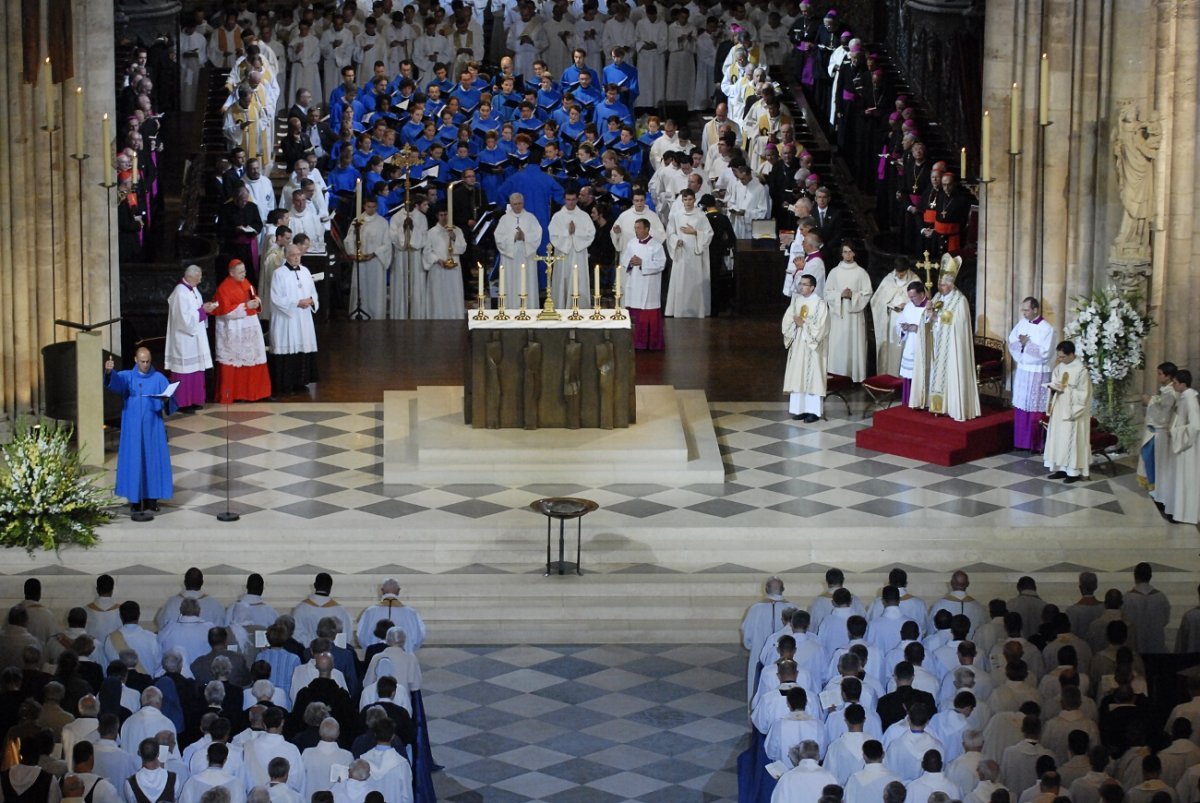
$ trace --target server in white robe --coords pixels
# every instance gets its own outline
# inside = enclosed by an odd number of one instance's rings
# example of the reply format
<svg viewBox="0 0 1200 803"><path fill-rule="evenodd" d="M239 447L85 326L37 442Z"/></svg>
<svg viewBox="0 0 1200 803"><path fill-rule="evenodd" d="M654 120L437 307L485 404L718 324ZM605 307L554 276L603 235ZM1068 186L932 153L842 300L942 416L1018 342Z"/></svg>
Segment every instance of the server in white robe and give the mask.
<svg viewBox="0 0 1200 803"><path fill-rule="evenodd" d="M179 39L180 67L180 111L190 112L195 111L200 72L207 60L207 50L208 42L205 36L198 31L193 20L187 20Z"/></svg>
<svg viewBox="0 0 1200 803"><path fill-rule="evenodd" d="M654 3L649 3L645 8L645 16L635 24L635 32L639 92L636 102L639 107L657 107L660 101L664 99L666 85L668 25L659 15L657 7Z"/></svg>
<svg viewBox="0 0 1200 803"><path fill-rule="evenodd" d="M624 304L630 315L635 350L661 350L666 346L663 322L661 282L666 260L663 245L651 235L650 228L656 216L651 214L646 217L637 219L634 224L634 238L627 243L621 253L620 262L624 267L623 271L618 270L617 280L624 288Z"/></svg>
<svg viewBox="0 0 1200 803"><path fill-rule="evenodd" d="M665 310L665 316L680 318L704 318L709 316L711 309L710 246L714 233L706 214L697 204L694 192L685 188L680 194L680 201L671 212L667 222L666 245L668 254L672 260L672 268Z"/></svg>
<svg viewBox="0 0 1200 803"><path fill-rule="evenodd" d="M292 244L285 250L285 263L276 270L271 283L271 353L269 361L273 391L281 394L304 391L310 383L317 381L316 351L317 347L313 317L319 306L318 296L311 273L301 263L301 248Z"/></svg>
<svg viewBox="0 0 1200 803"><path fill-rule="evenodd" d="M675 7L671 12L674 19L668 27L665 40L668 57L665 93L665 100L682 103L691 103L696 80L696 30L688 21L689 13L687 7ZM705 106L692 106L691 108L701 109Z"/></svg>
<svg viewBox="0 0 1200 803"><path fill-rule="evenodd" d="M289 68L288 94L293 97L300 88L309 89L315 97L324 97L323 87L319 68L322 54L320 40L311 33L311 28L307 22L301 20L296 33L288 43L287 52Z"/></svg>
<svg viewBox="0 0 1200 803"><path fill-rule="evenodd" d="M927 313L928 299L924 285L915 279L907 285L908 300L902 312L896 316L895 331L887 333L898 340L900 347L898 374L903 380L901 404L920 410L926 406L926 393L928 381L929 360L932 354L931 327Z"/></svg>
<svg viewBox="0 0 1200 803"><path fill-rule="evenodd" d="M770 799L771 803L814 803L822 798L822 790L829 785L837 785L837 778L819 765L820 747L814 740L804 740L798 747L796 757L800 759L796 766L783 774L780 778Z"/></svg>
<svg viewBox="0 0 1200 803"><path fill-rule="evenodd" d="M1170 460L1169 427L1178 397L1174 389L1173 378L1179 369L1173 362L1159 363L1156 370L1158 391L1154 396L1144 396L1146 407L1144 417L1145 433L1139 455L1137 474L1138 481L1149 493L1161 511L1162 505L1156 488L1158 475L1166 471L1166 464Z"/></svg>
<svg viewBox="0 0 1200 803"><path fill-rule="evenodd" d="M556 254L566 258L554 272L552 278L552 289L556 308L565 308L570 304L573 276L577 266L579 274L578 289L580 295L579 304L582 309L592 307L591 281L589 271L588 250L595 237L595 226L589 214L578 207L578 192L573 186L566 188L563 207L552 216L549 223L549 237Z"/></svg>
<svg viewBox="0 0 1200 803"><path fill-rule="evenodd" d="M536 13L532 2L523 2L519 11L520 16L508 30L507 39L508 49L514 53L514 67L517 74L527 78L534 76L533 64L549 48L549 41L542 20Z"/></svg>
<svg viewBox="0 0 1200 803"><path fill-rule="evenodd" d="M244 51L241 33L235 14L227 13L223 25L212 32L209 38L207 54L213 67L224 73L231 69L236 60Z"/></svg>
<svg viewBox="0 0 1200 803"><path fill-rule="evenodd" d="M828 305L816 292L816 281L810 274L803 274L799 280L799 293L793 297L782 321L782 332L788 355L782 391L789 394L789 412L793 419L812 424L821 418L823 411L823 401L826 391L826 371L828 340L830 326Z"/></svg>
<svg viewBox="0 0 1200 803"><path fill-rule="evenodd" d="M753 176L749 166L741 165L733 169L736 181L732 184L727 202L727 211L737 239L749 239L752 235L753 221L769 219L771 212L771 199L766 187Z"/></svg>
<svg viewBox="0 0 1200 803"><path fill-rule="evenodd" d="M781 626L781 616L785 609L797 607L784 598L784 585L782 579L777 576L773 576L766 581L764 592L767 599L755 603L750 606L741 625L742 641L749 654L747 699L753 699L758 673L758 657L765 643Z"/></svg>
<svg viewBox="0 0 1200 803"><path fill-rule="evenodd" d="M1176 522L1195 524L1200 522L1200 395L1191 387L1192 379L1190 371L1181 369L1174 376L1173 385L1178 397L1170 428L1171 469L1170 474L1171 487L1164 499L1164 512Z"/></svg>
<svg viewBox="0 0 1200 803"><path fill-rule="evenodd" d="M356 61L361 67L363 73L368 75L372 73L376 62L382 62L386 67L387 61L387 43L385 38L378 30L374 18L369 17L364 24L364 30L355 37L355 47Z"/></svg>
<svg viewBox="0 0 1200 803"><path fill-rule="evenodd" d="M426 314L423 305L426 298L424 292L425 275L421 262L429 228L427 219L428 201L424 193L412 193L409 200L412 205L411 210L401 207L392 216L389 227L392 241L392 260L389 285L389 318L398 320L423 318Z"/></svg>
<svg viewBox="0 0 1200 803"><path fill-rule="evenodd" d="M1049 423L1044 454L1044 465L1050 470L1049 479L1062 479L1069 484L1087 478L1091 462L1090 423L1092 400L1092 383L1089 370L1077 356L1074 342L1064 340L1056 347L1057 361L1052 373L1050 385L1051 399L1048 406Z"/></svg>
<svg viewBox="0 0 1200 803"><path fill-rule="evenodd" d="M268 214L276 208L274 187L270 179L262 171L260 158L247 159L243 182L250 194L251 199L258 209L261 219L265 224Z"/></svg>
<svg viewBox="0 0 1200 803"><path fill-rule="evenodd" d="M830 272L825 285L824 297L830 311L830 337L828 367L830 373L849 377L855 382L861 382L867 375L867 344L865 315L872 293L870 278L865 269L855 261L856 256L854 247L848 243L842 245L842 261Z"/></svg>
<svg viewBox="0 0 1200 803"><path fill-rule="evenodd" d="M323 84L331 93L341 82L343 68L353 67L356 54L356 44L353 32L345 26L340 14L335 14L333 24L322 33L319 40L320 52L324 65ZM327 101L327 97L318 92L319 87L298 86L291 83L289 92L293 95L302 87L314 92L314 96Z"/></svg>
<svg viewBox="0 0 1200 803"><path fill-rule="evenodd" d="M506 295L506 303L515 307L518 301L518 293L523 291L528 295L530 306L538 306L538 253L543 233L541 224L533 214L525 210L524 197L519 193L512 193L509 198L509 208L497 223L494 236L503 271L503 280L499 292Z"/></svg>
<svg viewBox="0 0 1200 803"><path fill-rule="evenodd" d="M899 376L899 372L902 346L897 325L899 316L908 303L908 288L912 282L918 281L917 275L906 267L900 265L895 271L886 275L880 282L871 299L871 307L876 343L876 374Z"/></svg>
<svg viewBox="0 0 1200 803"><path fill-rule="evenodd" d="M425 293L427 298L426 317L430 319L461 319L465 311L463 272L460 259L466 248L466 240L460 227L450 227L446 208L440 205L437 212L437 223L429 230L422 254L422 267L426 277Z"/></svg>
<svg viewBox="0 0 1200 803"><path fill-rule="evenodd" d="M957 421L969 420L980 416L980 405L975 371L974 348L970 309L967 299L954 284L961 258L946 255L939 278L939 293L934 299L928 312L933 326L933 349L928 388L928 409L934 414L945 414Z"/></svg>
<svg viewBox="0 0 1200 803"><path fill-rule="evenodd" d="M793 241L789 247L789 258L782 291L785 297L790 298L798 293L800 276L806 274L813 276L816 283L816 295L823 297L826 278L826 269L821 253L822 244L818 235L814 231L807 234Z"/></svg>
<svg viewBox="0 0 1200 803"><path fill-rule="evenodd" d="M1046 407L1048 393L1045 387L1050 378L1055 343L1053 327L1041 316L1040 303L1036 298L1028 297L1022 301L1020 310L1022 318L1014 327L1008 338L1008 349L1015 365L1012 394L1012 402L1014 409L1014 448L1035 452L1041 449L1044 431L1041 423Z"/></svg>
<svg viewBox="0 0 1200 803"><path fill-rule="evenodd" d="M665 242L666 232L661 220L646 204L646 196L644 191L637 187L631 194L632 205L618 216L611 229L611 238L617 254L621 254L630 241L635 238L635 222L639 219L646 219L650 225L649 233L654 240L660 243Z"/></svg>
<svg viewBox="0 0 1200 803"><path fill-rule="evenodd" d="M392 241L388 220L377 214L378 202L374 196L367 195L363 197L361 226L353 223L349 226L345 241L346 252L349 257L359 259L351 276L350 303L353 307L361 306L368 316L368 320L384 320L387 312L386 291L386 274L392 259Z"/></svg>

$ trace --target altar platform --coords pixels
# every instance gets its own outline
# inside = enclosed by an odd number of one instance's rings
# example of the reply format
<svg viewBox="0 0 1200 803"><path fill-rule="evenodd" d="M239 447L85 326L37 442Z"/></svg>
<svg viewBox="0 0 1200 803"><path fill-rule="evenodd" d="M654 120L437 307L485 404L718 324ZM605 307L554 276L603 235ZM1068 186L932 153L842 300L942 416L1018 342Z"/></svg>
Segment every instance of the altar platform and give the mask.
<svg viewBox="0 0 1200 803"><path fill-rule="evenodd" d="M874 414L871 427L856 432L856 446L946 467L956 466L1011 451L1013 440L1013 410L984 406L978 418L962 422L902 405L897 405Z"/></svg>

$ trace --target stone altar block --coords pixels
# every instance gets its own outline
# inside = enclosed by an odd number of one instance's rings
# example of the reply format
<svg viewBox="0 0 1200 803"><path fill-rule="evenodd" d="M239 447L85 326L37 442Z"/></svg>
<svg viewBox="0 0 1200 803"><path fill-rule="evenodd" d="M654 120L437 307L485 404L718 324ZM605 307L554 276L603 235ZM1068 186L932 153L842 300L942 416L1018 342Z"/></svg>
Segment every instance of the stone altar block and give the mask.
<svg viewBox="0 0 1200 803"><path fill-rule="evenodd" d="M536 320L537 309L530 312L532 320L516 321L517 310L507 310L508 320L497 320L491 311L486 320L474 320L468 315L469 345L465 379L463 412L466 423L475 428L500 429L513 428L534 429L627 428L637 420L637 401L634 387L635 359L629 318L613 320L612 311L604 310L602 320L588 320L593 310L581 310L584 321L565 320L547 321Z"/></svg>

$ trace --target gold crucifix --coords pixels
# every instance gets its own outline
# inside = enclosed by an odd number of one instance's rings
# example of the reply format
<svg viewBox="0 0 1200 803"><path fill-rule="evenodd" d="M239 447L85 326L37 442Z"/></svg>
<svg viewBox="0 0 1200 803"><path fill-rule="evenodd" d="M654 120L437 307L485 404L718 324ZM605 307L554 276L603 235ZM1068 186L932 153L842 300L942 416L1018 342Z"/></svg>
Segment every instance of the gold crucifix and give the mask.
<svg viewBox="0 0 1200 803"><path fill-rule="evenodd" d="M916 263L914 267L919 270L924 270L925 274L925 286L928 294L931 294L933 285L932 276L932 271L938 267L938 264L930 260L930 254L928 250L924 250L924 261Z"/></svg>
<svg viewBox="0 0 1200 803"><path fill-rule="evenodd" d="M537 261L546 264L547 288L546 297L542 311L538 315L538 320L562 320L561 316L555 309L553 297L553 290L552 279L555 263L566 261L567 255L555 255L555 250L553 244L548 244L545 256L539 257Z"/></svg>

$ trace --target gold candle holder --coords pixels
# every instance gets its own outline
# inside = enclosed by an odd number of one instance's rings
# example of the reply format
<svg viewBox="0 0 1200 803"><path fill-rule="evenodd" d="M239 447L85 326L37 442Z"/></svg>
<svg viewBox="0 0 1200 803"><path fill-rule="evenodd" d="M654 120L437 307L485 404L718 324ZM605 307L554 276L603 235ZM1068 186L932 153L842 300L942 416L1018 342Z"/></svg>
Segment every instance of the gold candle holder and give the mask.
<svg viewBox="0 0 1200 803"><path fill-rule="evenodd" d="M498 305L497 314L492 318L495 320L505 321L510 319L506 312L506 295L502 293L498 295Z"/></svg>
<svg viewBox="0 0 1200 803"><path fill-rule="evenodd" d="M615 304L614 313L611 317L611 320L626 320L627 316L622 312L621 303L622 294L619 289L614 292Z"/></svg>
<svg viewBox="0 0 1200 803"><path fill-rule="evenodd" d="M600 299L597 297L594 301L593 313L589 316L588 315L589 320L596 321L604 320L600 305Z"/></svg>
<svg viewBox="0 0 1200 803"><path fill-rule="evenodd" d="M477 309L476 314L472 316L472 320L479 321L484 321L488 319L488 315L486 313L486 298L483 293L480 293L477 298Z"/></svg>
<svg viewBox="0 0 1200 803"><path fill-rule="evenodd" d="M527 293L519 293L520 303L520 308L519 313L515 316L515 320L524 321L531 320L531 316L527 313Z"/></svg>
<svg viewBox="0 0 1200 803"><path fill-rule="evenodd" d="M579 301L580 297L578 293L572 293L572 312L567 318L567 320L574 321L580 321L584 319L580 312L579 305Z"/></svg>

